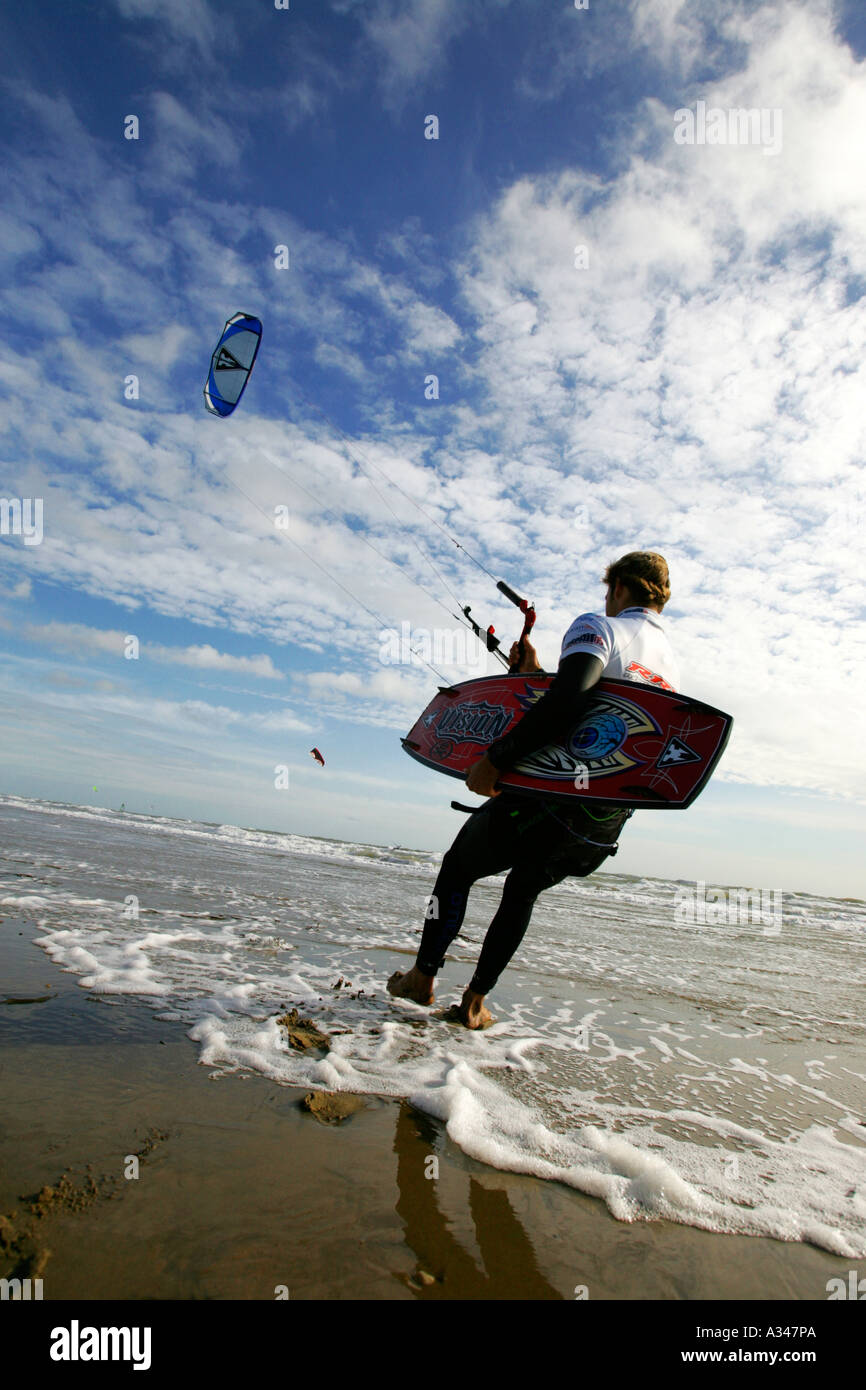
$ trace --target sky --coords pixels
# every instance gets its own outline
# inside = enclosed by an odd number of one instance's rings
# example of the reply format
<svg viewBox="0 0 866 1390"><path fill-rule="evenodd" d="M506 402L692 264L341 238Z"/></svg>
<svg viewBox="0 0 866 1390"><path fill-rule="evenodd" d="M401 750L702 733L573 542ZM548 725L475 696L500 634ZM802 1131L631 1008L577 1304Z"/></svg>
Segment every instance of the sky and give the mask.
<svg viewBox="0 0 866 1390"><path fill-rule="evenodd" d="M687 692L733 714L733 737L712 782L688 811L637 813L623 835L616 871L842 896L863 896L866 487L864 449L866 14L843 1L623 0L279 0L43 0L0 13L5 180L0 215L0 282L6 328L0 343L0 498L20 500L29 535L9 511L0 542L0 792L383 844L445 849L462 822L448 806L461 787L408 759L399 744L439 682L411 646L451 681L499 670L453 617L458 601L510 645L521 618L496 590L493 575L535 601L539 659L554 670L562 635L578 613L603 610L605 565L632 549L657 549L668 559L673 597L664 612ZM205 411L201 389L224 320L243 310L265 325L258 360L238 410L223 421ZM398 660L388 631L410 634Z"/></svg>

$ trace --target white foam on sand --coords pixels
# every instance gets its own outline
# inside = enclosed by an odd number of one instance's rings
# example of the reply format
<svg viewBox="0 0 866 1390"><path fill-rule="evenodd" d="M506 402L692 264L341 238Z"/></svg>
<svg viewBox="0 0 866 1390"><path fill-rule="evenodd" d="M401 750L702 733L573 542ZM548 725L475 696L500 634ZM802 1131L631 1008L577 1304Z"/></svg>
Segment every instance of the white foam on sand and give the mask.
<svg viewBox="0 0 866 1390"><path fill-rule="evenodd" d="M826 1123L774 1138L758 1106L745 1125L716 1112L670 1105L670 1094L687 1095L683 1081L714 1076L729 1088L738 1076L777 1085L789 1099L798 1089L824 1095L786 1071L776 1073L735 1056L711 1066L691 1051L678 1064L689 1070L660 1084L657 1068L678 1063L672 1048L658 1049L657 1022L642 1046L623 1045L612 1022L595 1033L593 1057L563 1042L562 1023L545 1017L541 995L530 1024L522 1007L501 1010L495 1028L472 1034L438 1020L416 1004L393 1001L382 991L382 977L394 960L359 958L345 940L304 963L280 935L244 932L242 924L213 924L176 931L168 921L131 939L128 928L86 925L56 929L43 917L41 943L59 966L77 972L82 985L104 993L160 996L172 1008L159 1016L183 1020L204 1064L218 1074L246 1068L291 1085L402 1097L443 1122L451 1139L468 1155L499 1168L562 1182L603 1200L620 1221L663 1218L722 1232L761 1234L789 1240L808 1240L850 1258L866 1256L866 1170L863 1147L853 1136L841 1143ZM277 1015L294 1006L332 1036L327 1056L293 1051ZM581 1070L602 1078L604 1069L626 1062L656 1095L639 1106L639 1085L622 1081L607 1100L603 1084L586 1091L580 1083ZM515 1075L538 1089L516 1093L510 1083ZM826 1096L826 1105L838 1120L848 1113ZM736 1157L736 1180L727 1176L725 1164ZM351 981L347 992L333 990L338 977ZM93 900L91 914L112 905Z"/></svg>
<svg viewBox="0 0 866 1390"><path fill-rule="evenodd" d="M213 1076L246 1069L295 1086L403 1097L441 1122L464 1153L499 1168L561 1182L602 1200L619 1221L664 1218L709 1230L809 1241L846 1258L866 1257L866 1128L861 1124L863 1020L857 993L864 943L860 922L850 913L840 933L838 903L827 908L835 928L822 934L820 900L798 901L798 914L777 939L737 927L688 934L671 923L673 884L606 875L594 888L579 880L541 898L527 938L489 1003L498 1022L476 1034L435 1017L468 980L484 930L499 897L494 883L476 889L465 935L439 985L434 1011L386 995L383 981L412 962L431 885L430 868L387 862L316 842L274 856L272 844L197 829L155 842L151 831L125 827L129 847L106 846L93 819L94 849L84 861L79 830L67 857L56 838L27 864L32 893L0 870L0 905L39 925L36 937L60 969L73 971L86 988L158 1001L158 1017L183 1024ZM331 1036L327 1054L295 1051L277 1018L293 1007ZM139 916L130 916L129 894L139 903Z"/></svg>

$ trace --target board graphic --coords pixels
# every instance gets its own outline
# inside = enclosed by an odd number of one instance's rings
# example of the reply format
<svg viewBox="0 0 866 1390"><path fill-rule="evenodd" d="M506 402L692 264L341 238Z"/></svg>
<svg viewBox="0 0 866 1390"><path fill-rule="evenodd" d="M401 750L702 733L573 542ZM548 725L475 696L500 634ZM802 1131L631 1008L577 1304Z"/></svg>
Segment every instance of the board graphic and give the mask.
<svg viewBox="0 0 866 1390"><path fill-rule="evenodd" d="M596 799L625 807L684 808L691 804L709 780L727 744L733 722L732 717L698 700L645 683L619 679L603 679L594 689L592 702L563 741L540 749L500 776L499 786L531 795L564 799ZM462 779L493 741L503 736L544 694L554 676L503 675L477 679L441 689L401 743L410 756L435 769Z"/></svg>

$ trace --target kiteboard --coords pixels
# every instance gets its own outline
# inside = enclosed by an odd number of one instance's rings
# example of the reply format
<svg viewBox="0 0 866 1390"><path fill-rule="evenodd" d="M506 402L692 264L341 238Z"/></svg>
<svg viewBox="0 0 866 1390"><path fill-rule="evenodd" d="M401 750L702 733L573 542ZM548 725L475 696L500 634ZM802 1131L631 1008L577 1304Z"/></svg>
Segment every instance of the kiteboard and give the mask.
<svg viewBox="0 0 866 1390"><path fill-rule="evenodd" d="M497 786L528 795L568 801L594 799L628 808L688 808L708 782L728 742L733 717L700 701L644 682L605 678L594 687L592 701L563 741L539 749L500 776ZM401 743L410 756L428 766L461 780L494 740L502 738L545 693L554 676L497 675L442 688Z"/></svg>

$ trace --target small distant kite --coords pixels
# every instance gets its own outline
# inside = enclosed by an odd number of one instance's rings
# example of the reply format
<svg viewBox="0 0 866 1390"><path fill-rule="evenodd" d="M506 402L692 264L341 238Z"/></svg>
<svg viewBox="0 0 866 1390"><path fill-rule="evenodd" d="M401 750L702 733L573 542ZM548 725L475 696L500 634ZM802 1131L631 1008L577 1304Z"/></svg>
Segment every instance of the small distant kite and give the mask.
<svg viewBox="0 0 866 1390"><path fill-rule="evenodd" d="M311 755L323 768L325 765L325 761L319 749L317 747L310 750Z"/></svg>
<svg viewBox="0 0 866 1390"><path fill-rule="evenodd" d="M240 312L226 321L222 334L212 355L210 369L204 390L205 406L211 412L223 418L231 415L239 402L251 373L261 341L262 324L259 318Z"/></svg>

